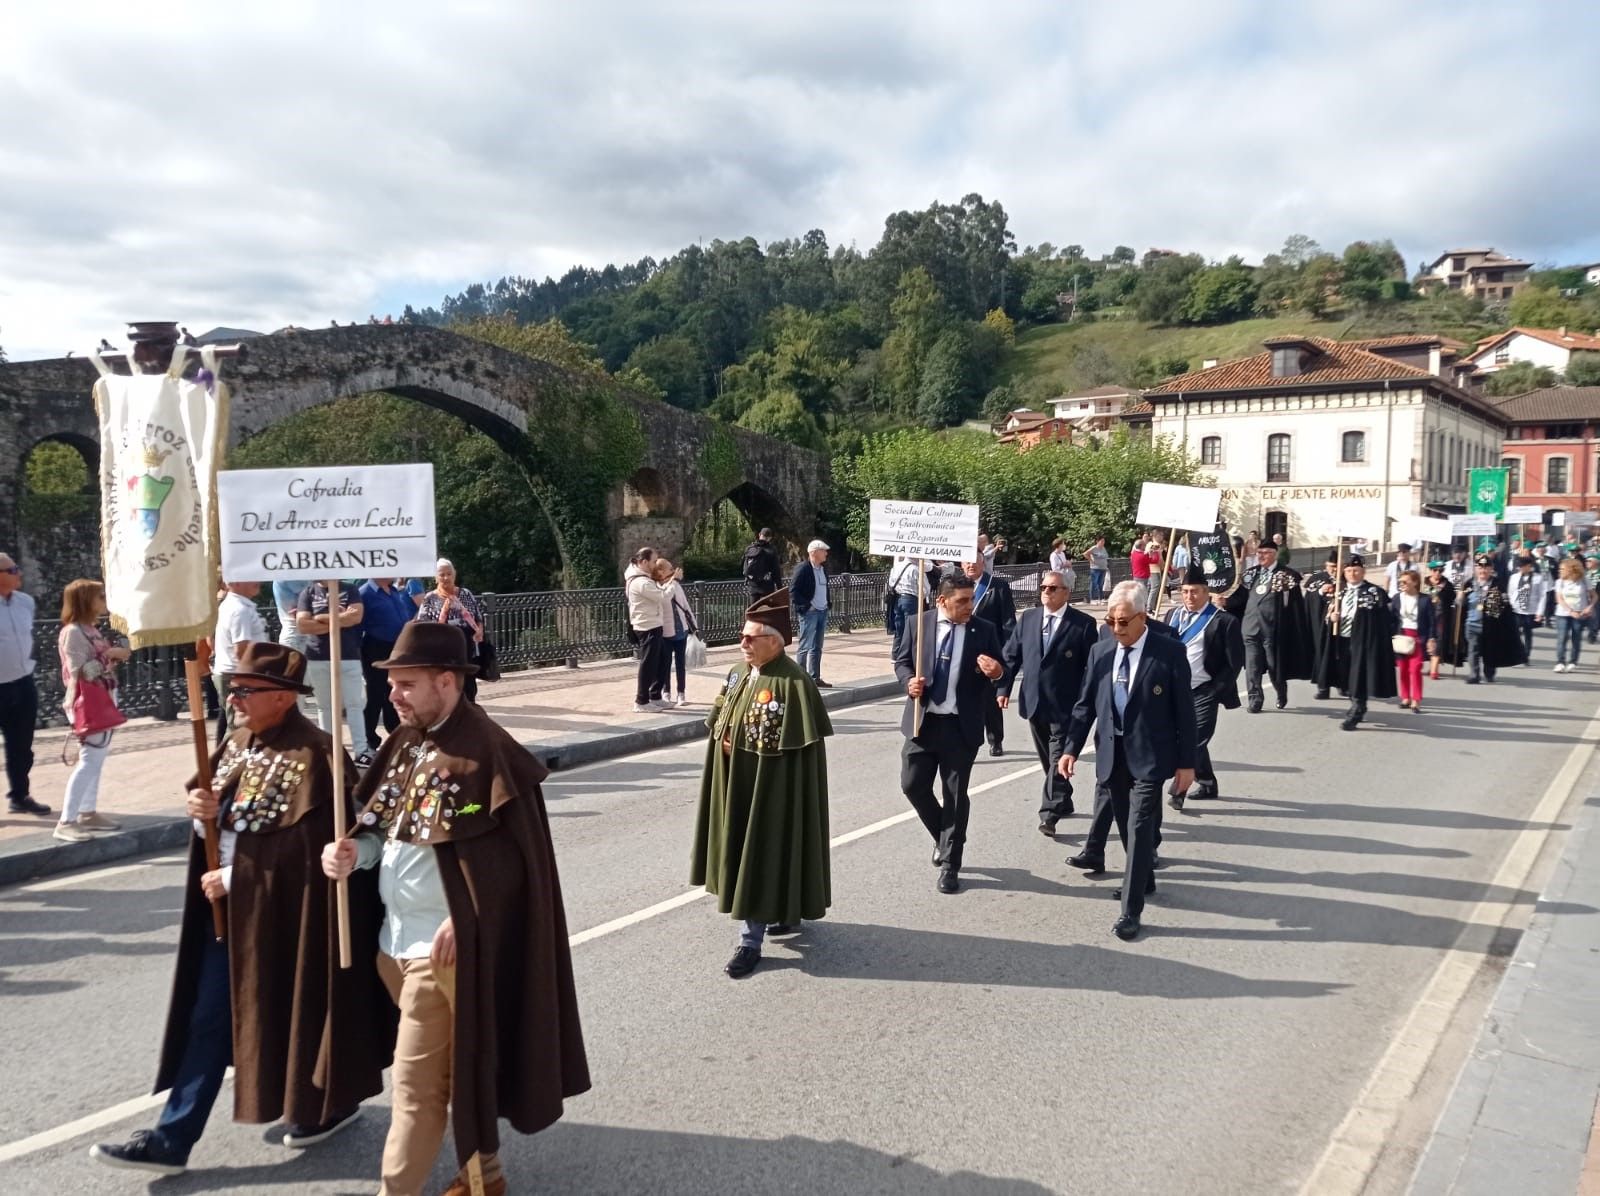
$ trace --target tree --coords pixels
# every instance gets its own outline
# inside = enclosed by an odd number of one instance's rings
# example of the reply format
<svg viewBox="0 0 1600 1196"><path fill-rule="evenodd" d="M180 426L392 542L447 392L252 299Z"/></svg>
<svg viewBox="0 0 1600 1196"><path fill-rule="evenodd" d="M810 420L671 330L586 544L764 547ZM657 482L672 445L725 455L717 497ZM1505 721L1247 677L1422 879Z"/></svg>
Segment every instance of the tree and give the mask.
<svg viewBox="0 0 1600 1196"><path fill-rule="evenodd" d="M1139 272L1133 294L1133 301L1136 313L1141 320L1161 324L1177 323L1182 319L1192 277L1205 267L1198 254L1162 256L1147 260L1145 267Z"/></svg>
<svg viewBox="0 0 1600 1196"><path fill-rule="evenodd" d="M24 469L27 492L34 494L63 495L79 494L85 492L89 484L89 472L81 454L68 444L58 441L45 440L37 444L28 454Z"/></svg>
<svg viewBox="0 0 1600 1196"><path fill-rule="evenodd" d="M996 334L1003 349L1009 349L1014 347L1016 334L1014 321L1001 309L993 309L986 314L982 322L984 326L990 329Z"/></svg>
<svg viewBox="0 0 1600 1196"><path fill-rule="evenodd" d="M1021 405L1019 398L1013 387L1003 384L992 388L985 397L982 406L982 412L992 425L997 424Z"/></svg>
<svg viewBox="0 0 1600 1196"><path fill-rule="evenodd" d="M655 384L666 402L686 410L698 410L706 404L704 366L697 346L692 340L679 334L655 338L635 348L627 359L624 369L637 370Z"/></svg>
<svg viewBox="0 0 1600 1196"><path fill-rule="evenodd" d="M921 370L916 402L916 416L919 423L926 428L938 428L960 423L970 382L967 341L955 327L940 336L929 352Z"/></svg>
<svg viewBox="0 0 1600 1196"><path fill-rule="evenodd" d="M1391 240L1375 242L1357 241L1347 246L1342 257L1339 293L1348 302L1364 306L1374 306L1385 298L1385 283L1391 280L1405 280L1405 262Z"/></svg>
<svg viewBox="0 0 1600 1196"><path fill-rule="evenodd" d="M1600 352L1579 352L1572 355L1564 375L1566 384L1573 386L1588 387L1600 386Z"/></svg>
<svg viewBox="0 0 1600 1196"><path fill-rule="evenodd" d="M1548 367L1524 361L1517 361L1491 373L1486 382L1486 390L1490 395L1501 396L1520 394L1534 390L1554 386L1557 380L1555 372Z"/></svg>
<svg viewBox="0 0 1600 1196"><path fill-rule="evenodd" d="M1339 291L1342 275L1341 263L1332 254L1323 253L1313 256L1300 267L1298 282L1291 296L1296 306L1313 318L1322 318L1327 315L1332 300Z"/></svg>
<svg viewBox="0 0 1600 1196"><path fill-rule="evenodd" d="M883 343L881 364L897 407L905 414L912 414L920 399L920 378L924 359L943 330L948 319L939 292L927 270L918 266L902 276L890 307L893 329Z"/></svg>
<svg viewBox="0 0 1600 1196"><path fill-rule="evenodd" d="M1136 358L1128 379L1129 384L1141 389L1153 387L1168 379L1189 372L1188 358L1180 354L1153 351L1141 354Z"/></svg>
<svg viewBox="0 0 1600 1196"><path fill-rule="evenodd" d="M1191 276L1188 292L1180 312L1181 318L1190 323L1205 324L1223 323L1245 318L1255 309L1258 291L1253 271L1235 255L1222 265L1204 268Z"/></svg>
<svg viewBox="0 0 1600 1196"><path fill-rule="evenodd" d="M819 425L797 396L791 392L778 392L758 401L739 418L738 425L751 431L775 437L814 451L824 451L826 444Z"/></svg>
<svg viewBox="0 0 1600 1196"><path fill-rule="evenodd" d="M1511 324L1515 326L1552 329L1580 325L1582 313L1577 303L1564 297L1553 288L1529 287L1514 296L1509 306L1508 317Z"/></svg>

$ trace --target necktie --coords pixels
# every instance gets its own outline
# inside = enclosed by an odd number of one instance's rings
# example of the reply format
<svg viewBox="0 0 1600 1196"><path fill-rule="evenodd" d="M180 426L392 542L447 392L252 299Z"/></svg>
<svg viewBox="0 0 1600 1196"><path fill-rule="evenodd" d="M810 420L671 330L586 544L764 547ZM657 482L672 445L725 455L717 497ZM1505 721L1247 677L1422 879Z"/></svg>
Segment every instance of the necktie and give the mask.
<svg viewBox="0 0 1600 1196"><path fill-rule="evenodd" d="M1048 614L1044 620L1043 633L1043 641L1046 646L1052 638L1056 617L1054 614Z"/></svg>
<svg viewBox="0 0 1600 1196"><path fill-rule="evenodd" d="M945 629L938 646L938 654L935 662L929 696L930 705L937 706L943 704L947 698L951 666L951 651L954 632L954 624L943 624Z"/></svg>
<svg viewBox="0 0 1600 1196"><path fill-rule="evenodd" d="M1193 612L1185 610L1179 615L1179 628L1180 634L1186 633L1193 621L1195 616Z"/></svg>
<svg viewBox="0 0 1600 1196"><path fill-rule="evenodd" d="M1114 689L1115 728L1119 735L1122 731L1124 714L1129 698L1130 681L1129 654L1125 647L1119 647Z"/></svg>
<svg viewBox="0 0 1600 1196"><path fill-rule="evenodd" d="M1355 616L1358 591L1356 587L1347 587L1341 600L1341 616L1339 634L1343 637L1350 637L1353 632L1353 621Z"/></svg>

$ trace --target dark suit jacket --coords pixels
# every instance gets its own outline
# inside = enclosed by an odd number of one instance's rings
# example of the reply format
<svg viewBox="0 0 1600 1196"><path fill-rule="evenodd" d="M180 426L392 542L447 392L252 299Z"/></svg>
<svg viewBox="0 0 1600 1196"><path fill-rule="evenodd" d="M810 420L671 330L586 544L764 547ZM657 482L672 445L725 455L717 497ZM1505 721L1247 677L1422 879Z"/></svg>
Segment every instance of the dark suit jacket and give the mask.
<svg viewBox="0 0 1600 1196"><path fill-rule="evenodd" d="M973 616L966 625L961 661L952 661L951 684L955 687L958 720L962 738L975 752L983 741L985 711L993 704L994 684L977 668L977 656L988 655L999 661L1003 653L995 628L985 620ZM915 676L916 632L913 621L909 621L896 646L894 661L896 675L903 686ZM937 610L929 610L923 616L922 677L931 680L938 647ZM902 734L909 739L913 739L914 711L919 701L908 696L902 718ZM919 704L928 702L926 692Z"/></svg>
<svg viewBox="0 0 1600 1196"><path fill-rule="evenodd" d="M791 608L798 623L798 617L809 611L816 589L816 580L811 562L807 559L799 564L792 575L789 584ZM829 596L831 606L831 592Z"/></svg>
<svg viewBox="0 0 1600 1196"><path fill-rule="evenodd" d="M1432 597L1426 594L1419 594L1418 617L1419 653L1425 653L1429 639L1441 638L1438 624L1438 612ZM1401 617L1401 595L1397 593L1391 597L1391 609L1397 635Z"/></svg>
<svg viewBox="0 0 1600 1196"><path fill-rule="evenodd" d="M1056 724L1066 723L1081 691L1083 676L1097 636L1095 619L1083 612L1066 606L1060 611L1048 646L1042 642L1045 609L1038 606L1022 613L1004 649L1005 675L996 687L999 694L1010 698L1019 673L1023 679L1018 704L1022 718Z"/></svg>
<svg viewBox="0 0 1600 1196"><path fill-rule="evenodd" d="M1224 610L1217 609L1202 633L1204 667L1220 705L1229 710L1241 706L1237 683L1238 675L1244 664L1242 625L1238 619ZM1179 607L1169 617L1176 618ZM1176 625L1169 624L1176 633Z"/></svg>
<svg viewBox="0 0 1600 1196"><path fill-rule="evenodd" d="M1193 768L1196 754L1196 723L1187 653L1175 635L1146 634L1138 670L1134 674L1124 719L1123 750L1128 769L1137 780L1163 782L1173 777L1179 768ZM1068 730L1066 755L1079 756L1092 729L1095 736L1097 780L1108 781L1115 765L1114 672L1118 644L1109 637L1096 644Z"/></svg>
<svg viewBox="0 0 1600 1196"><path fill-rule="evenodd" d="M1016 628L1018 618L1013 594L1010 584L1006 579L990 573L983 598L974 604L973 613L975 617L983 618L994 626L1002 645L1009 641Z"/></svg>

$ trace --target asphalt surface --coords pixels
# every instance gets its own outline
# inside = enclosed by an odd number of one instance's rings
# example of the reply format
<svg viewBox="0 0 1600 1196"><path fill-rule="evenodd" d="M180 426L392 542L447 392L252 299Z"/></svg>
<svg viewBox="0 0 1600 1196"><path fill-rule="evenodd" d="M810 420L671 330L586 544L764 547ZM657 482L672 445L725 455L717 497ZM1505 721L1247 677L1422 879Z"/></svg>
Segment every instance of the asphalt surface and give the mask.
<svg viewBox="0 0 1600 1196"><path fill-rule="evenodd" d="M1136 944L1112 937L1118 872L1090 879L1065 865L1086 824L1071 818L1053 843L1035 830L1039 778L1025 727L1012 716L1005 758L979 757L973 785L1000 782L976 798L961 894L937 895L926 836L916 820L900 821L835 848L830 917L768 948L762 968L741 983L720 974L737 936L709 899L695 900L579 943L573 952L595 1087L552 1129L531 1139L508 1133L504 1154L516 1191L573 1193L1046 1192L1255 1193L1299 1190L1450 945L1482 953L1488 978L1513 943L1467 919L1486 896L1532 910L1533 886L1495 893L1488 884L1516 834L1549 829L1526 820L1594 713L1600 693L1590 672L1553 676L1547 635L1531 668L1507 672L1496 686L1433 685L1421 716L1383 707L1354 735L1338 730L1339 703L1317 703L1296 683L1287 712L1225 712L1214 747L1224 800L1166 814L1165 866ZM154 1123L153 1108L11 1159L5 1148L148 1092L170 983L182 865L168 855L0 892L0 1171L7 1191L137 1192L146 1177L108 1171L86 1159L87 1146ZM696 744L560 773L547 790L572 932L601 927L684 893L702 750ZM148 1185L158 1192L374 1192L388 1100L372 1101L362 1124L322 1147L291 1156L266 1128L231 1124L227 1089L185 1176ZM829 752L834 836L907 812L898 788L898 706L891 702L838 712ZM1417 1108L1395 1150L1404 1156L1432 1128L1428 1108ZM1596 791L1587 772L1573 800Z"/></svg>

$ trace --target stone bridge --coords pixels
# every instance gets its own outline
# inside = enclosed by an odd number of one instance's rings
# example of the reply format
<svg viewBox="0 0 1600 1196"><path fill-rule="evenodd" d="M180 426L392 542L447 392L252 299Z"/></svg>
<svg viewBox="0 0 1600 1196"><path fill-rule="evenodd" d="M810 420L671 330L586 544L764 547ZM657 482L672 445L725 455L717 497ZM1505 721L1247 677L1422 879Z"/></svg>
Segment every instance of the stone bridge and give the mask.
<svg viewBox="0 0 1600 1196"><path fill-rule="evenodd" d="M552 403L584 402L560 384L574 379L556 367L443 329L408 325L367 325L316 331L289 331L247 340L243 358L225 361L221 372L232 390L231 441L238 442L303 410L364 392L385 391L449 412L487 434L513 456L535 463L543 415ZM726 497L756 526L770 526L791 545L812 537L830 469L827 458L779 440L743 431L625 391L620 400L637 417L645 447L638 468L606 496L604 518L609 556L620 568L635 545L650 544L676 558L697 521ZM63 358L0 365L0 551L12 551L26 571L26 587L52 607L53 597L72 576L99 576L98 515L61 513L27 501L24 462L37 444L54 439L75 447L87 462L92 480L98 478L98 431L91 396L96 371L85 359Z"/></svg>

